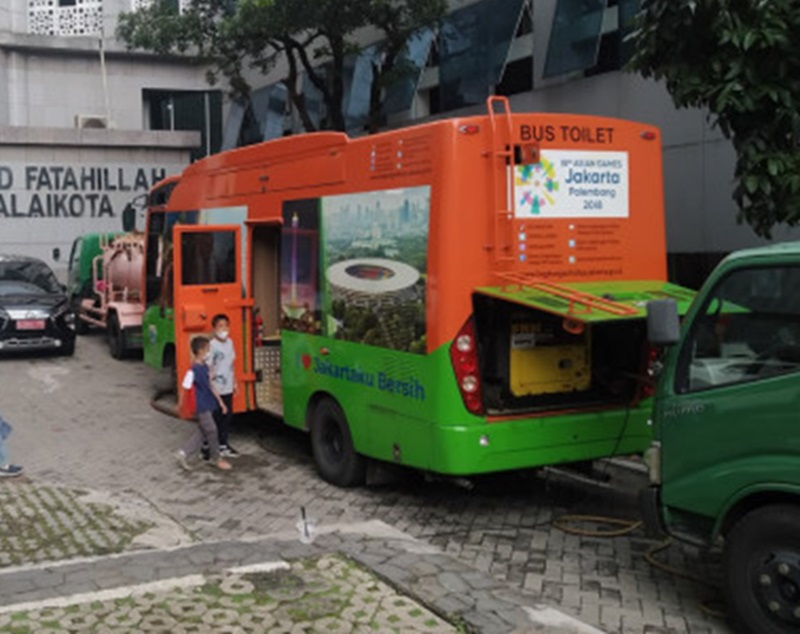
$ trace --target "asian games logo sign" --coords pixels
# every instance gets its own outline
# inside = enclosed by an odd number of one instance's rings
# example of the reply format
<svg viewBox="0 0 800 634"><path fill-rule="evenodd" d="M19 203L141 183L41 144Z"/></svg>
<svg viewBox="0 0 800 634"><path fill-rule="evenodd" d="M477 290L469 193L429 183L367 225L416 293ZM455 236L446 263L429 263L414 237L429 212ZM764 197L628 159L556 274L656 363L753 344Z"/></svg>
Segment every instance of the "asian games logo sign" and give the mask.
<svg viewBox="0 0 800 634"><path fill-rule="evenodd" d="M629 177L627 152L607 151L541 150L539 163L515 166L514 177L515 218L539 218L543 219L564 218L626 218L629 214Z"/></svg>
<svg viewBox="0 0 800 634"><path fill-rule="evenodd" d="M555 205L555 200L553 193L558 191L559 187L553 163L542 157L539 163L518 166L515 175L515 187L520 193L520 198L517 202L518 209L530 208L529 215L540 216L543 207Z"/></svg>

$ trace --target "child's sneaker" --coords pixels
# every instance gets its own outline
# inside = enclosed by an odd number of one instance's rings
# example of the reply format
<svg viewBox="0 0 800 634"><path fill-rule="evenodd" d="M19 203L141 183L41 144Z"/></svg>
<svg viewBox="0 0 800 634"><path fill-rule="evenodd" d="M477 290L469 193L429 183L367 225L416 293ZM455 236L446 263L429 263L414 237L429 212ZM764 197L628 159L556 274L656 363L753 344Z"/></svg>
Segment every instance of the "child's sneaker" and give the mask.
<svg viewBox="0 0 800 634"><path fill-rule="evenodd" d="M219 458L216 463L213 463L218 469L225 471L232 469L232 465L223 458Z"/></svg>
<svg viewBox="0 0 800 634"><path fill-rule="evenodd" d="M187 471L191 470L191 466L189 465L186 454L183 450L178 450L173 454L181 468Z"/></svg>
<svg viewBox="0 0 800 634"><path fill-rule="evenodd" d="M230 445L220 446L220 455L227 458L235 458L240 456L240 452L235 449Z"/></svg>
<svg viewBox="0 0 800 634"><path fill-rule="evenodd" d="M22 466L9 464L10 465L0 466L0 477L16 477L22 475L25 469Z"/></svg>
<svg viewBox="0 0 800 634"><path fill-rule="evenodd" d="M208 462L210 459L210 448L206 445L204 445L201 449L201 454L202 460Z"/></svg>

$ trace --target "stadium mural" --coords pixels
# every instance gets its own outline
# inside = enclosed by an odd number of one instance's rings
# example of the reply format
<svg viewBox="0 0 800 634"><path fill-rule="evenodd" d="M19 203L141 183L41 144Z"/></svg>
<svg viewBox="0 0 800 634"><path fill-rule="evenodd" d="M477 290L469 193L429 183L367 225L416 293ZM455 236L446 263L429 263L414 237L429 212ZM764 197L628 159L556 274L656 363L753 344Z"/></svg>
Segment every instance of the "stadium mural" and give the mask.
<svg viewBox="0 0 800 634"><path fill-rule="evenodd" d="M288 202L284 209L282 301L285 328L316 333L313 324L320 324L321 333L339 339L397 350L424 354L426 350L425 302L430 194L429 186L323 197L315 206L308 201ZM318 321L314 299L322 281L322 319ZM316 280L311 272L321 270L323 274Z"/></svg>

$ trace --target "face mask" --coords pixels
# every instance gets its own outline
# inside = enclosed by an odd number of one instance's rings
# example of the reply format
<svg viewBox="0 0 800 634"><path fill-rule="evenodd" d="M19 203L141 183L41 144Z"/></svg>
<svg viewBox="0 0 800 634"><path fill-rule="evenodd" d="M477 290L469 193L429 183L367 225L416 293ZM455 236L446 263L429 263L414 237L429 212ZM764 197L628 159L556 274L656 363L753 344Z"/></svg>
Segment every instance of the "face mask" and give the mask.
<svg viewBox="0 0 800 634"><path fill-rule="evenodd" d="M229 330L219 330L221 331L216 331L216 335L218 339L224 341L228 338L229 334Z"/></svg>

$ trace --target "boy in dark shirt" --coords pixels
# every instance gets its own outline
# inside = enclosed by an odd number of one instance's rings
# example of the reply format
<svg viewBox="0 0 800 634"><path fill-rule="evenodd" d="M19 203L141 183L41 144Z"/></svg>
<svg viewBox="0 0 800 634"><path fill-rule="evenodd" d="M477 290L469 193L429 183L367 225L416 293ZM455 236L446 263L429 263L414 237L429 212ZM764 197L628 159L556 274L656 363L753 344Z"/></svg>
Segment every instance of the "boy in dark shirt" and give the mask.
<svg viewBox="0 0 800 634"><path fill-rule="evenodd" d="M207 362L210 352L210 343L207 337L197 336L191 342L191 349L194 356L192 367L187 373L182 384L183 389L188 390L194 385L198 426L183 448L178 450L174 455L182 468L190 470L188 459L199 453L204 441L208 444L211 464L222 470L231 470L231 465L220 456L218 433L213 414L218 407L225 413L227 408L211 382Z"/></svg>

